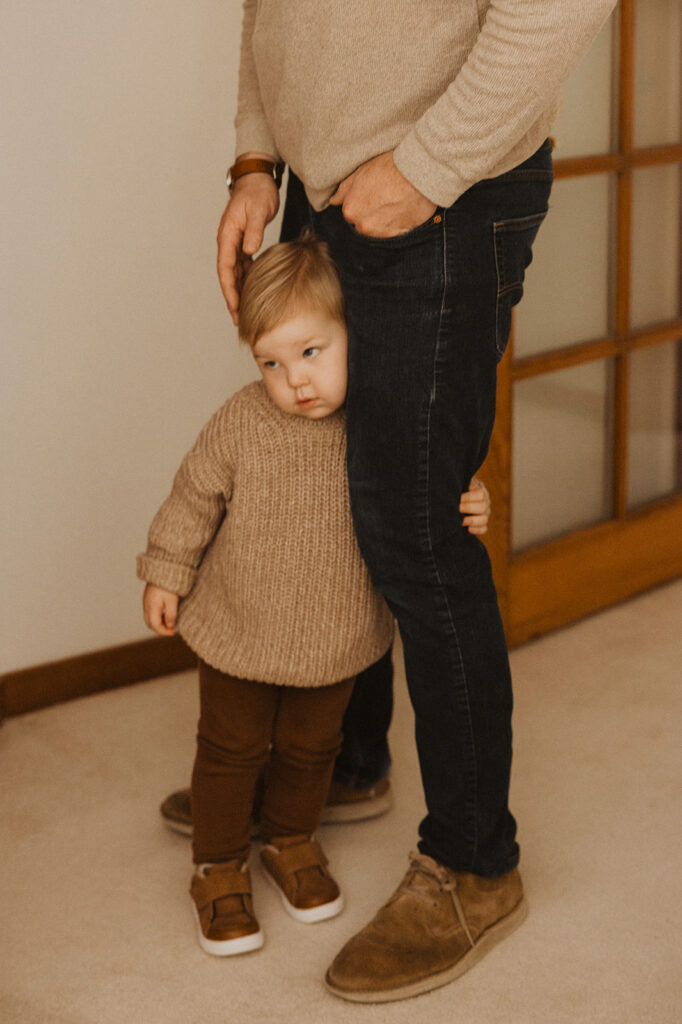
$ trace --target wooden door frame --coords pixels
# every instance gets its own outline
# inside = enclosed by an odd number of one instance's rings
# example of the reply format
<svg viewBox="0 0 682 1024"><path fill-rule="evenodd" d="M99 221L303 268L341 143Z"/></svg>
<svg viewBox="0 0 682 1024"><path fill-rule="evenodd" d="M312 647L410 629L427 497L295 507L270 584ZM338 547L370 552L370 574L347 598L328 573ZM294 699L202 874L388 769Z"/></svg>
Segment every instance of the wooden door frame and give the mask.
<svg viewBox="0 0 682 1024"><path fill-rule="evenodd" d="M634 142L635 0L621 0L618 27L618 115L614 153L557 160L554 173L557 180L600 174L616 175L615 263L612 329L608 335L549 352L515 359L513 334L498 373L498 412L489 454L482 472L493 498L494 521L487 541L509 644L514 646L682 574L682 492L631 510L628 506L629 377L632 351L682 338L682 316L634 330L630 329L630 295L633 173L638 168L682 164L682 144L635 149ZM607 358L614 362L614 401L612 518L515 554L511 549L511 521L513 505L512 462L514 383L525 379Z"/></svg>

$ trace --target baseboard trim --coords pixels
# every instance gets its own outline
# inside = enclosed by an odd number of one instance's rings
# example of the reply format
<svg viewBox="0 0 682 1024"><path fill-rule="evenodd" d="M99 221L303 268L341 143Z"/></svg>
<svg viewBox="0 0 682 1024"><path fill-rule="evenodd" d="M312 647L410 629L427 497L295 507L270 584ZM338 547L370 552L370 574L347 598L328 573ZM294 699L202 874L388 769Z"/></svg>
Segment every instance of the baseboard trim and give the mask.
<svg viewBox="0 0 682 1024"><path fill-rule="evenodd" d="M179 637L150 639L101 650L4 674L0 678L0 719L22 714L62 702L154 678L190 669L196 665L197 657Z"/></svg>

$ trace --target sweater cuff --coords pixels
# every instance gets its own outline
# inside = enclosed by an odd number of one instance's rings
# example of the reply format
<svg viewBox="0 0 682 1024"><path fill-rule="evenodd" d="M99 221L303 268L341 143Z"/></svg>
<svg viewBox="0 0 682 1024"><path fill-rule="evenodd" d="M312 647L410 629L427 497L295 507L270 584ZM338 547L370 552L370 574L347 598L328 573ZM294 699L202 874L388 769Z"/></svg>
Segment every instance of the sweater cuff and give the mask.
<svg viewBox="0 0 682 1024"><path fill-rule="evenodd" d="M235 155L238 156L243 153L252 152L267 153L277 161L281 159L275 142L265 120L261 116L254 114L237 116L235 123L236 133Z"/></svg>
<svg viewBox="0 0 682 1024"><path fill-rule="evenodd" d="M169 562L144 554L137 556L137 577L144 581L184 597L191 591L197 576L197 570L175 563Z"/></svg>
<svg viewBox="0 0 682 1024"><path fill-rule="evenodd" d="M440 207L449 207L473 184L463 180L449 167L437 161L421 143L414 128L399 144L394 151L394 162L401 174L422 194L433 203Z"/></svg>

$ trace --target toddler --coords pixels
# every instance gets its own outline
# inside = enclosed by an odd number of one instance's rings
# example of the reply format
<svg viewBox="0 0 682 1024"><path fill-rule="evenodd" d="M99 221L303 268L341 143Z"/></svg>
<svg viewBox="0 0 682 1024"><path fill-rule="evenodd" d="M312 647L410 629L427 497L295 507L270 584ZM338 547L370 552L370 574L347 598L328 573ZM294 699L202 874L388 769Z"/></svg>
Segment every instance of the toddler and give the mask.
<svg viewBox="0 0 682 1024"><path fill-rule="evenodd" d="M143 600L145 623L162 636L178 631L199 657L200 713L192 788L194 874L190 889L202 949L222 957L258 949L264 941L253 907L248 862L254 789L263 766L267 765L259 826L262 866L291 916L310 924L339 914L344 902L315 834L342 739L342 720L356 674L381 657L392 643L393 621L385 603L372 586L354 536L347 490L344 411L347 347L343 300L336 268L324 243L312 237L273 246L256 260L246 278L240 301L239 337L250 346L262 377L234 394L208 422L176 474L171 493L151 523L147 551L137 559L137 575L147 583ZM475 533L485 532L488 496L474 480L461 508L471 514L463 522Z"/></svg>

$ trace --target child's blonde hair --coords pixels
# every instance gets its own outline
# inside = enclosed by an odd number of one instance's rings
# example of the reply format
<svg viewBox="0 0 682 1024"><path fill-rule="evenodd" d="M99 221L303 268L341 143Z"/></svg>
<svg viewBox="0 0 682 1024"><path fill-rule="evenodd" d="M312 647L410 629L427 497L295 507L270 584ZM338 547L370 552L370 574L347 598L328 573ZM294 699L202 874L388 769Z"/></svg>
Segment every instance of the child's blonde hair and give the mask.
<svg viewBox="0 0 682 1024"><path fill-rule="evenodd" d="M241 341L253 346L261 336L283 322L303 312L322 311L341 323L345 323L345 307L337 268L326 243L307 231L298 240L272 245L254 261L247 274L240 295L238 334Z"/></svg>

